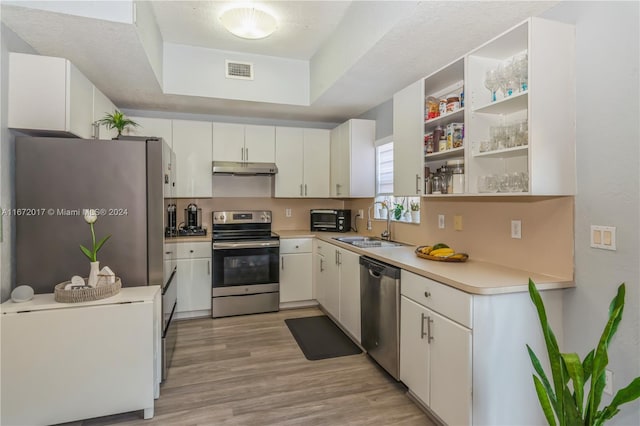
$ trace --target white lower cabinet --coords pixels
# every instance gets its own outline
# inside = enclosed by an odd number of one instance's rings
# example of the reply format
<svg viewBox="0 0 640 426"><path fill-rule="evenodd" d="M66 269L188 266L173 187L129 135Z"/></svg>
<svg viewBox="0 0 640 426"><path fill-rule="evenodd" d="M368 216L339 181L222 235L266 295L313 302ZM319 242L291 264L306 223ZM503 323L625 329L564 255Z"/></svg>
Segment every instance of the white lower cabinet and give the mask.
<svg viewBox="0 0 640 426"><path fill-rule="evenodd" d="M539 405L531 375L533 371L525 345L529 345L538 356L544 356L546 350L535 308L526 292L486 295L470 294L404 270L401 279L400 379L408 387L410 392L448 425L501 425L546 424L545 418ZM562 331L562 290L540 292L552 329ZM558 341L562 346L562 334L557 332Z"/></svg>
<svg viewBox="0 0 640 426"><path fill-rule="evenodd" d="M360 308L360 294L359 255L353 252L335 246L329 243L316 240L316 297L321 306L347 331L359 342L361 341Z"/></svg>
<svg viewBox="0 0 640 426"><path fill-rule="evenodd" d="M210 243L206 242L197 242L185 243L177 242L177 268L178 280L176 318L181 319L188 318L205 317L211 315L212 281L212 256Z"/></svg>
<svg viewBox="0 0 640 426"><path fill-rule="evenodd" d="M402 295L401 300L401 344L400 377L413 393L439 417L449 425L471 425L471 394L472 390L471 347L471 331Z"/></svg>
<svg viewBox="0 0 640 426"><path fill-rule="evenodd" d="M280 303L297 302L309 301L313 299L312 250L312 241L309 237L305 239L280 239Z"/></svg>

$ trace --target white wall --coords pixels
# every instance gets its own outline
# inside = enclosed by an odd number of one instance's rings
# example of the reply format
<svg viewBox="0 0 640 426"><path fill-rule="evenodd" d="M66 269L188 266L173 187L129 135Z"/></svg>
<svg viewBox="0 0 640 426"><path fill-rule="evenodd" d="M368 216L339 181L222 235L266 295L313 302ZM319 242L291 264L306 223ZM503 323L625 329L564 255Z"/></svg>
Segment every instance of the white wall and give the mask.
<svg viewBox="0 0 640 426"><path fill-rule="evenodd" d="M14 205L14 195L13 191L14 181L14 136L7 126L8 84L8 57L10 51L29 53L36 53L33 49L2 23L1 25L0 50L0 154L0 206L4 209L11 209ZM0 302L8 300L15 275L13 265L14 240L15 236L12 217L8 215L1 215L2 225L2 231L0 247Z"/></svg>
<svg viewBox="0 0 640 426"><path fill-rule="evenodd" d="M609 367L613 372L614 393L640 374L640 136L639 39L640 8L638 2L564 2L547 12L544 17L576 24L576 98L577 172L578 192L575 198L575 273L576 288L566 294L564 312L564 351L576 352L582 357L596 345L607 319L608 305L620 283L626 282L626 304L623 318L618 331L609 348ZM589 229L591 224L617 226L617 251L613 252L589 248ZM640 400L622 407L621 411L609 424L626 425L640 425ZM611 396L604 395L602 407L610 402Z"/></svg>
<svg viewBox="0 0 640 426"><path fill-rule="evenodd" d="M171 94L197 96L306 106L309 105L309 63L305 61L252 54L248 54L169 43L165 43L163 65L163 93ZM225 77L226 59L234 61L254 63L254 80L229 79Z"/></svg>
<svg viewBox="0 0 640 426"><path fill-rule="evenodd" d="M366 112L357 117L360 119L368 119L376 121L376 140L378 140L388 136L393 136L393 99L391 99Z"/></svg>

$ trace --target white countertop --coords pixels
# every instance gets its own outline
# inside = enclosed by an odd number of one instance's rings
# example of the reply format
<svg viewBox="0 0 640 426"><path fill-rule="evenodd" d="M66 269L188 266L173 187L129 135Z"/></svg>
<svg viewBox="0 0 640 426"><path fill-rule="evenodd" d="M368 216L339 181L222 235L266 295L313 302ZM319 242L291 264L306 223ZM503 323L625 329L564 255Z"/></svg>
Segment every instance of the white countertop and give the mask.
<svg viewBox="0 0 640 426"><path fill-rule="evenodd" d="M160 290L160 286L123 287L118 294L107 298L88 302L69 303L55 302L53 293L43 294L36 294L30 301L18 303L8 300L0 305L0 313L5 314L29 311L36 311L56 309L69 308L104 305L137 302L152 302Z"/></svg>
<svg viewBox="0 0 640 426"><path fill-rule="evenodd" d="M539 290L548 290L575 287L572 279L531 272L477 260L473 260L473 253L465 263L441 262L420 258L414 253L416 246L412 245L407 245L396 247L361 248L334 240L333 237L340 237L357 235L362 236L362 234L348 233L313 232L302 230L284 230L275 232L282 238L316 238L365 256L379 260L472 294L484 295L523 292L527 292L529 279L533 280Z"/></svg>

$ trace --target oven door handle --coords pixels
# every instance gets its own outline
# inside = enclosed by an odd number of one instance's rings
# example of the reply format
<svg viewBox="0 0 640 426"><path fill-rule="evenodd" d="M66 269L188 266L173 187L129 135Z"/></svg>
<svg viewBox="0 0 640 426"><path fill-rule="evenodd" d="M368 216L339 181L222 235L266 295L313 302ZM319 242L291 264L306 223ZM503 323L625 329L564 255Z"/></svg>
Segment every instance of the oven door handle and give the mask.
<svg viewBox="0 0 640 426"><path fill-rule="evenodd" d="M222 243L218 242L213 244L213 250L220 249L239 249L254 248L258 248L279 247L279 241L270 241L266 242L248 242Z"/></svg>

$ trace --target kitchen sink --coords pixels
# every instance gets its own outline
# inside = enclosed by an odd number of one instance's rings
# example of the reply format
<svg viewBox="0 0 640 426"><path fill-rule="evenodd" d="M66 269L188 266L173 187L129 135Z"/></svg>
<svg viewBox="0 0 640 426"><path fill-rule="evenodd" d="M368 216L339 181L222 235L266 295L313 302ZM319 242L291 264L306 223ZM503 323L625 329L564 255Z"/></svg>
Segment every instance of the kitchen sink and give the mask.
<svg viewBox="0 0 640 426"><path fill-rule="evenodd" d="M350 244L357 247L364 248L387 247L395 247L402 246L403 244L391 241L383 240L377 237L353 236L348 237L333 237L333 239L344 243Z"/></svg>

